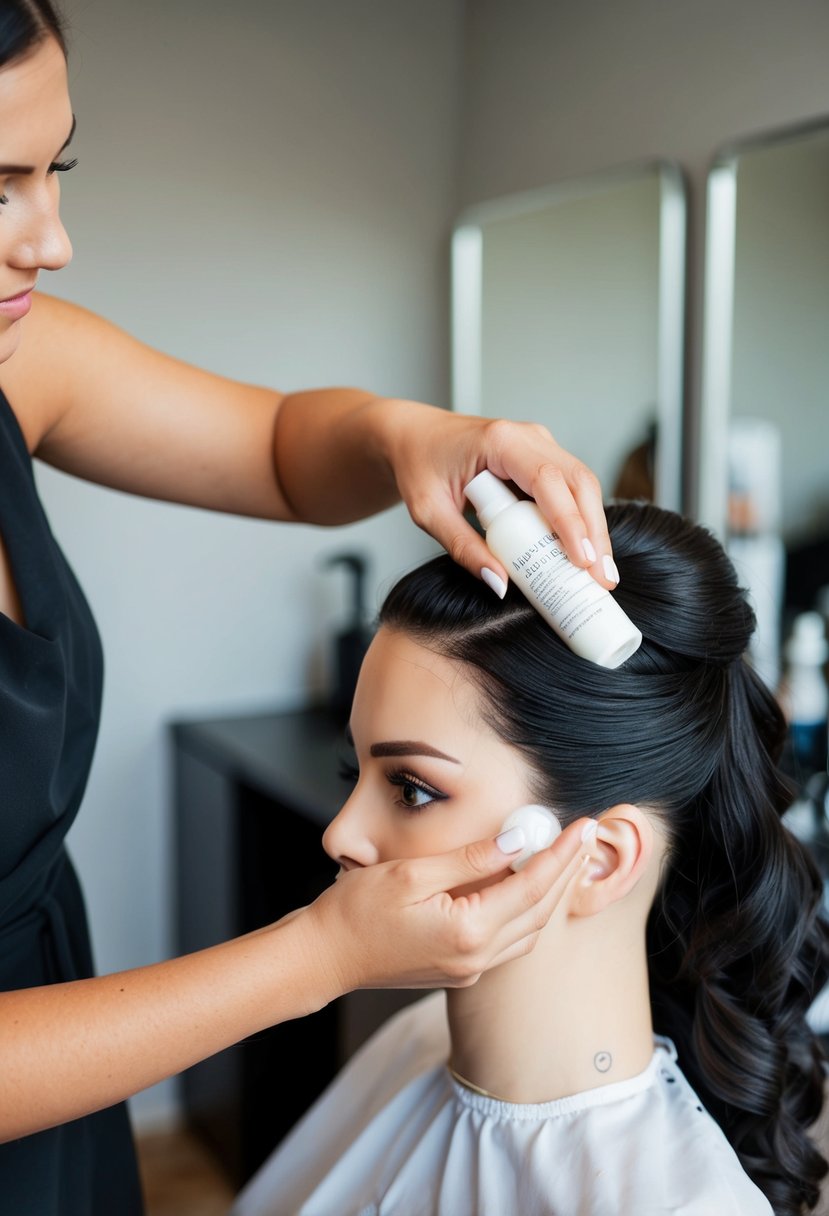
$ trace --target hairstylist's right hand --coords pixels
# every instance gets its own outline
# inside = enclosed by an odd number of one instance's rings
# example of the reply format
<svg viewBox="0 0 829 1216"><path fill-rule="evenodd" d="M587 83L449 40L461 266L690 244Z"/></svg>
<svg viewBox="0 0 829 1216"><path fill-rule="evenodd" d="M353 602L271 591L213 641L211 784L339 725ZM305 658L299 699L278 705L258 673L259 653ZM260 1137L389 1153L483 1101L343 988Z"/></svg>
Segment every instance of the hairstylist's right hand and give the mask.
<svg viewBox="0 0 829 1216"><path fill-rule="evenodd" d="M422 858L392 861L340 873L338 879L298 915L307 923L308 948L317 957L316 975L330 978L330 999L357 988L411 988L464 987L475 983L483 971L530 952L569 882L583 864L582 832L591 820L581 819L568 826L551 846L535 856L516 874L506 868L513 853L505 854L492 838L478 841L448 853ZM450 891L489 879L505 871L507 876L477 892L452 895Z"/></svg>

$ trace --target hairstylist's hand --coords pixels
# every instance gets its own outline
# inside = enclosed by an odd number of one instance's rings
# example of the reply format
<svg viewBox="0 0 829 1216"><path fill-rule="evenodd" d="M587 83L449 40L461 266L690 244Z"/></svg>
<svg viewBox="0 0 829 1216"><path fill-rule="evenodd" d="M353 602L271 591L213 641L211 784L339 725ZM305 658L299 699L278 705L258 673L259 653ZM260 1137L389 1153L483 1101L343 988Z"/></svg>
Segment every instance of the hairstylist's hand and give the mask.
<svg viewBox="0 0 829 1216"><path fill-rule="evenodd" d="M503 873L510 858L489 838L448 853L425 858L388 862L341 873L335 883L299 914L308 918L308 948L314 950L322 973L331 979L331 998L357 988L409 988L464 987L473 984L484 970L530 952L572 877L583 865L582 831L591 820L580 820L568 826L552 846L535 856L519 871L476 893L452 896L449 891Z"/></svg>
<svg viewBox="0 0 829 1216"><path fill-rule="evenodd" d="M507 572L462 514L467 506L463 487L485 467L504 480L511 480L534 499L562 541L572 562L589 570L600 584L611 589L618 583L599 483L592 471L578 459L559 446L548 429L540 424L486 419L403 401L387 401L386 450L401 494L415 523L436 538L458 563L480 578L484 568L494 573L506 589Z"/></svg>

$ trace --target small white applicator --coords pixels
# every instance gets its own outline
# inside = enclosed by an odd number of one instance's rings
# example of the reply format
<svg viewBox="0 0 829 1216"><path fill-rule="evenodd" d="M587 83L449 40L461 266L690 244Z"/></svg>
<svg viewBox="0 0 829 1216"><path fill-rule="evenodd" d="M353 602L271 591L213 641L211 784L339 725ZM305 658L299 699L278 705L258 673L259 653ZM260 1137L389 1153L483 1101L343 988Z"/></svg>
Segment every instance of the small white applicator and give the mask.
<svg viewBox="0 0 829 1216"><path fill-rule="evenodd" d="M516 872L521 869L532 856L549 846L560 834L562 829L557 817L551 809L542 805L528 804L515 809L506 819L501 830L502 832L518 826L524 831L526 843L520 852L509 861L510 868Z"/></svg>

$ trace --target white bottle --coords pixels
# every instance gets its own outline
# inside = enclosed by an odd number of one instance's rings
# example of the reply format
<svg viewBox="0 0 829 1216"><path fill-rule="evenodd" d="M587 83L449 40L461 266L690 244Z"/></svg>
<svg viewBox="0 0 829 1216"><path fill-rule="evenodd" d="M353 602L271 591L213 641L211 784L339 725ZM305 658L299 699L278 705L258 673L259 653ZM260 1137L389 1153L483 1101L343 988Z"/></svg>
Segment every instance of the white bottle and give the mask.
<svg viewBox="0 0 829 1216"><path fill-rule="evenodd" d="M785 648L786 670L781 690L780 700L788 719L793 752L799 775L806 776L812 772L824 770L826 764L829 709L829 691L825 671L829 648L823 616L818 611L806 611L796 616Z"/></svg>
<svg viewBox="0 0 829 1216"><path fill-rule="evenodd" d="M616 668L632 655L642 643L642 634L607 590L594 580L590 573L570 562L558 537L532 500L521 500L496 476L485 469L466 485L465 494L475 509L490 549L506 568L511 578L541 615L574 653L605 668Z"/></svg>

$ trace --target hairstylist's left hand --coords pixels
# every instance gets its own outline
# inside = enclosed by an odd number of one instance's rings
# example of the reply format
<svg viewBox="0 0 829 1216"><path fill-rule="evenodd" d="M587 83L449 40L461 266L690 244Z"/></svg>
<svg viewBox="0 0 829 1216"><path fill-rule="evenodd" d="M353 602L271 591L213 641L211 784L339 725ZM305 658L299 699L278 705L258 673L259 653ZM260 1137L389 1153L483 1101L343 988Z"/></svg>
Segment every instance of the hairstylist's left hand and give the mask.
<svg viewBox="0 0 829 1216"><path fill-rule="evenodd" d="M395 399L387 403L386 450L399 490L415 523L436 538L458 563L480 578L483 568L493 572L506 586L507 572L464 516L464 486L485 467L502 479L511 481L533 498L562 541L572 562L589 570L600 584L612 590L617 581L599 481L585 464L558 445L548 428L536 423L486 419Z"/></svg>
<svg viewBox="0 0 829 1216"><path fill-rule="evenodd" d="M325 1002L356 988L410 988L465 987L475 983L484 970L529 953L572 878L584 865L585 847L581 834L591 820L581 819L568 826L550 847L533 857L518 871L474 893L454 896L449 891L493 877L506 869L510 859L492 839L480 840L450 852L429 857L392 861L346 871L311 904L291 915L294 920L304 922L306 956L314 961L314 983L326 983Z"/></svg>

